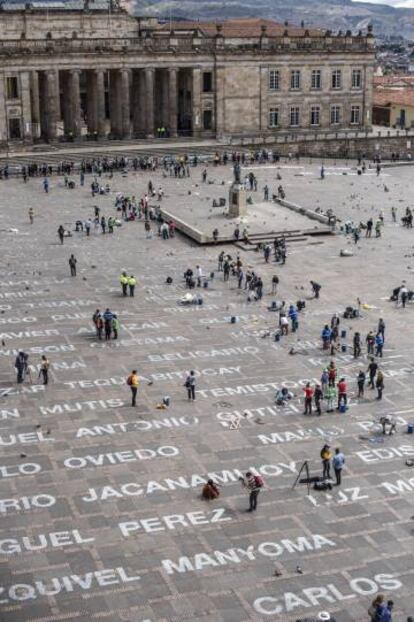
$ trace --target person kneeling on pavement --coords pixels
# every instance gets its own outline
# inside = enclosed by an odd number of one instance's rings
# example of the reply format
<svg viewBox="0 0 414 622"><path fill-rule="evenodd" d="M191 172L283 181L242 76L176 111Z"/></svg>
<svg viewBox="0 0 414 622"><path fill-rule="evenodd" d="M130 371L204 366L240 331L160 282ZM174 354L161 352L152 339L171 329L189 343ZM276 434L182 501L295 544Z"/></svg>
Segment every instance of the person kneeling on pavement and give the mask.
<svg viewBox="0 0 414 622"><path fill-rule="evenodd" d="M203 499L208 500L213 500L219 497L220 493L218 486L216 485L212 479L209 479L202 489L202 493L201 495Z"/></svg>

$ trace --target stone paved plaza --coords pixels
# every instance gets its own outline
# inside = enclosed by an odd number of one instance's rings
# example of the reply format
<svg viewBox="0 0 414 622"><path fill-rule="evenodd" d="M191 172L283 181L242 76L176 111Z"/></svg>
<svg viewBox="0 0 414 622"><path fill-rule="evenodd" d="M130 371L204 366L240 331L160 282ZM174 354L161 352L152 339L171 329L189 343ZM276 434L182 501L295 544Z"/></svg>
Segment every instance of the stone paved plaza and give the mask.
<svg viewBox="0 0 414 622"><path fill-rule="evenodd" d="M263 276L265 295L260 302L249 303L233 278L226 284L217 269L217 255L222 248L235 256L234 246L198 247L179 235L170 240L146 239L143 222L126 223L111 235L75 233L61 245L56 232L60 224L73 231L75 220L93 217L93 205L99 204L104 216L115 215L114 198L118 190L143 196L149 179L165 188L164 205L170 207L201 178L201 166L176 189L160 172L114 175L109 196L91 198L89 175L83 188L65 189L62 179L52 178L49 195L44 193L41 179L1 181L0 240L0 316L1 328L0 371L0 491L0 620L6 622L87 621L170 622L202 620L206 622L293 621L329 612L337 622L368 621L367 610L377 591L396 602L393 620L403 622L414 613L414 571L413 556L414 470L405 464L414 454L413 436L407 435L407 423L414 420L412 304L403 309L388 301L390 293L404 278L413 289L414 233L391 222L391 204L401 212L414 202L411 167L384 169L378 179L373 171L358 178L349 163L327 163L326 180L319 180L319 164L302 161L298 167L282 162L280 171L288 199L309 207L333 207L342 219L364 220L384 210L385 223L381 239L362 239L357 246L340 234L290 245L286 266L265 263L260 253L241 251L241 261ZM320 333L333 314L355 304L358 296L366 306L358 320L340 320L347 349L335 355L339 374L348 377L350 401L347 413L303 416L303 385L318 381L330 358L321 350ZM349 349L355 329L364 337L382 316L386 324L384 358L379 362L386 379L382 403L367 389L365 399L356 399L356 373L367 366L365 343L362 357L355 362ZM343 449L346 459L342 485L327 493L293 485L306 459L312 475L321 475L320 451L324 442ZM276 273L281 281L277 298L291 303L306 298L298 332L275 342L276 314L269 312L271 276ZM182 274L197 264L215 277L201 293L205 304L186 308L177 303L185 292ZM118 341L97 342L91 319L95 310L108 308L117 313L122 326ZM248 495L237 479L251 467L265 478L256 513L247 513ZM17 385L13 361L20 348L30 355L31 373L23 385ZM124 268L139 279L134 298L122 298L118 277ZM208 504L200 499L201 488L209 476L222 485L220 498ZM126 378L135 367L141 378L137 407L132 409ZM377 424L381 415L392 413L398 418L397 434L383 437ZM191 368L197 373L196 401L188 403L183 381ZM295 396L286 408L275 407L275 389L287 385ZM42 353L50 359L50 384L44 388L37 376ZM321 300L310 299L310 278L322 284ZM260 198L264 180L274 178L275 168L258 171ZM77 278L70 278L68 259L73 252L78 260ZM339 258L340 248L352 248L355 256ZM167 395L172 401L167 409L156 408ZM29 225L28 208L34 207L34 225ZM231 180L230 165L219 174Z"/></svg>

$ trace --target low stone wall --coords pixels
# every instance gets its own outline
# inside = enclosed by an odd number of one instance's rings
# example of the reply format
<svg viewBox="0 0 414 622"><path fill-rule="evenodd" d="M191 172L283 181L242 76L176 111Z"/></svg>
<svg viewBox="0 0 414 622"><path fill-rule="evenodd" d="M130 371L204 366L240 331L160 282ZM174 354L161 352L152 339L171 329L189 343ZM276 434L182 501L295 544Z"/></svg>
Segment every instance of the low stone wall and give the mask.
<svg viewBox="0 0 414 622"><path fill-rule="evenodd" d="M288 201L284 199L277 199L277 202L281 205L303 215L313 220L316 220L326 225L329 225L329 219L328 217L313 210L308 209Z"/></svg>
<svg viewBox="0 0 414 622"><path fill-rule="evenodd" d="M167 222L174 221L177 230L183 233L194 240L200 244L205 244L210 239L203 232L191 226L187 223L181 219L166 210L161 208L160 210L162 218Z"/></svg>

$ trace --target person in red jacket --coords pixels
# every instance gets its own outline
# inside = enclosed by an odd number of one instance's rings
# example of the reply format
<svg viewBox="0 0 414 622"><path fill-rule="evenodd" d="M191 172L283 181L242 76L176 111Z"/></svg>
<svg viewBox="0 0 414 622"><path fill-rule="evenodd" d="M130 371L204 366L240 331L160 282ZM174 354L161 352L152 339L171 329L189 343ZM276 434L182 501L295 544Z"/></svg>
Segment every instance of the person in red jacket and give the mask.
<svg viewBox="0 0 414 622"><path fill-rule="evenodd" d="M304 407L305 405L304 415L308 415L307 414L311 415L312 413L312 400L314 393L314 391L309 382L308 382L303 390L304 390L305 398Z"/></svg>
<svg viewBox="0 0 414 622"><path fill-rule="evenodd" d="M347 404L347 385L345 379L342 377L338 383L337 385L338 395L338 404L337 409L339 410L342 402L343 402L346 408Z"/></svg>

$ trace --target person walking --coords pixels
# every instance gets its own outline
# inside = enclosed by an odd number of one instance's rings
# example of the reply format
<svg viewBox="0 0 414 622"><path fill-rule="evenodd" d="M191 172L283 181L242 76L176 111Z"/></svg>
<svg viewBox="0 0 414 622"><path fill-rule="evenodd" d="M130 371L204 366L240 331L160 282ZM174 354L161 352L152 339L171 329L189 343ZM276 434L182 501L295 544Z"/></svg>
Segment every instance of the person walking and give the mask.
<svg viewBox="0 0 414 622"><path fill-rule="evenodd" d="M360 370L357 377L358 394L357 397L359 398L363 398L364 396L364 390L365 386L366 376L365 372L362 370Z"/></svg>
<svg viewBox="0 0 414 622"><path fill-rule="evenodd" d="M74 255L72 253L69 259L70 272L72 277L76 277L76 267L77 261Z"/></svg>
<svg viewBox="0 0 414 622"><path fill-rule="evenodd" d="M325 479L330 477L330 467L332 455L329 444L325 444L322 449L320 453L320 456L322 461L323 473L322 477Z"/></svg>
<svg viewBox="0 0 414 622"><path fill-rule="evenodd" d="M312 400L314 393L314 391L309 382L308 382L303 390L305 395L304 400L304 415L311 415L312 413Z"/></svg>
<svg viewBox="0 0 414 622"><path fill-rule="evenodd" d="M195 401L195 394L196 380L195 373L192 369L187 376L185 382L185 386L187 390L188 400L191 401Z"/></svg>
<svg viewBox="0 0 414 622"><path fill-rule="evenodd" d="M406 303L408 299L408 290L406 286L404 285L400 288L400 292L399 293L402 307L404 308L406 307Z"/></svg>
<svg viewBox="0 0 414 622"><path fill-rule="evenodd" d="M380 615L385 607L384 601L385 599L384 595L380 593L379 595L378 593L368 609L368 614L370 617L370 622L378 622L379 618L376 616Z"/></svg>
<svg viewBox="0 0 414 622"><path fill-rule="evenodd" d="M120 277L120 281L122 290L122 294L125 298L127 296L128 280L127 272L123 271Z"/></svg>
<svg viewBox="0 0 414 622"><path fill-rule="evenodd" d="M366 337L367 353L369 355L373 355L374 353L375 340L375 336L372 330L370 330L367 335Z"/></svg>
<svg viewBox="0 0 414 622"><path fill-rule="evenodd" d="M344 405L346 411L347 403L347 385L345 380L346 379L342 377L338 383L337 387L338 391L338 401L337 410L340 410L342 402Z"/></svg>
<svg viewBox="0 0 414 622"><path fill-rule="evenodd" d="M112 327L113 313L109 310L111 309L107 308L103 316L105 331L105 340L108 341L111 339Z"/></svg>
<svg viewBox="0 0 414 622"><path fill-rule="evenodd" d="M337 392L336 391L335 385L332 385L330 383L326 390L327 410L328 413L334 412L335 405L336 401Z"/></svg>
<svg viewBox="0 0 414 622"><path fill-rule="evenodd" d="M375 338L375 345L376 349L375 354L376 357L383 357L383 345L384 343L383 338L381 333L377 333L376 337Z"/></svg>
<svg viewBox="0 0 414 622"><path fill-rule="evenodd" d="M120 324L119 319L118 319L116 314L113 314L112 325L113 337L115 341L118 337L120 326Z"/></svg>
<svg viewBox="0 0 414 622"><path fill-rule="evenodd" d="M374 358L371 357L370 362L367 369L367 373L369 373L369 378L368 387L369 385L371 389L374 389L374 383L378 368L378 366L374 359Z"/></svg>
<svg viewBox="0 0 414 622"><path fill-rule="evenodd" d="M64 235L65 231L63 226L61 225L60 225L57 231L60 241L60 242L63 246L64 240Z"/></svg>
<svg viewBox="0 0 414 622"><path fill-rule="evenodd" d="M102 216L100 222L102 234L105 234L106 232L106 221L105 216Z"/></svg>
<svg viewBox="0 0 414 622"><path fill-rule="evenodd" d="M28 363L29 355L20 350L17 356L15 362L15 366L17 373L17 383L21 383L24 381L28 368Z"/></svg>
<svg viewBox="0 0 414 622"><path fill-rule="evenodd" d="M41 375L43 379L43 385L48 385L48 372L50 364L49 361L45 355L42 355L41 360L41 365L40 369L39 376Z"/></svg>
<svg viewBox="0 0 414 622"><path fill-rule="evenodd" d="M326 396L326 393L329 381L329 375L328 370L329 369L325 368L322 373L320 383L321 381L321 389L323 394L323 398L327 397Z"/></svg>
<svg viewBox="0 0 414 622"><path fill-rule="evenodd" d="M381 318L379 318L377 332L379 334L381 334L383 340L383 344L385 341L385 323L383 319Z"/></svg>
<svg viewBox="0 0 414 622"><path fill-rule="evenodd" d="M376 378L377 399L382 401L382 396L384 388L384 376L382 371L378 370Z"/></svg>
<svg viewBox="0 0 414 622"><path fill-rule="evenodd" d="M48 193L49 191L49 182L47 178L45 177L43 181L43 188L45 193Z"/></svg>
<svg viewBox="0 0 414 622"><path fill-rule="evenodd" d="M331 386L335 387L335 383L337 374L337 370L335 364L336 363L332 360L329 365L328 370L329 382L329 386Z"/></svg>
<svg viewBox="0 0 414 622"><path fill-rule="evenodd" d="M277 292L277 288L279 283L279 279L277 275L273 275L272 280L272 295L275 295Z"/></svg>
<svg viewBox="0 0 414 622"><path fill-rule="evenodd" d="M257 475L255 475L250 471L246 472L244 479L243 477L239 478L242 483L243 487L247 488L249 492L249 509L246 511L251 512L257 510L257 504L258 498L260 491L263 486L263 481L261 477Z"/></svg>
<svg viewBox="0 0 414 622"><path fill-rule="evenodd" d="M323 398L323 393L321 388L319 384L316 384L314 392L314 398L315 406L317 413L318 417L322 414L321 409L321 401Z"/></svg>
<svg viewBox="0 0 414 622"><path fill-rule="evenodd" d="M129 293L130 297L134 297L134 294L136 283L137 282L134 276L132 274L129 278L128 276L128 281Z"/></svg>
<svg viewBox="0 0 414 622"><path fill-rule="evenodd" d="M28 212L29 216L30 225L34 223L34 212L33 207L30 207Z"/></svg>
<svg viewBox="0 0 414 622"><path fill-rule="evenodd" d="M332 462L336 478L336 485L339 486L341 485L342 470L344 466L345 462L345 455L341 452L340 448L336 448L334 458L333 456Z"/></svg>
<svg viewBox="0 0 414 622"><path fill-rule="evenodd" d="M353 338L353 354L354 358L358 358L361 354L361 339L360 334L359 332L355 332Z"/></svg>
<svg viewBox="0 0 414 622"><path fill-rule="evenodd" d="M131 406L134 407L136 406L136 401L137 393L139 385L139 378L137 374L137 370L132 370L131 374L128 376L127 380L127 384L130 386L132 398Z"/></svg>

